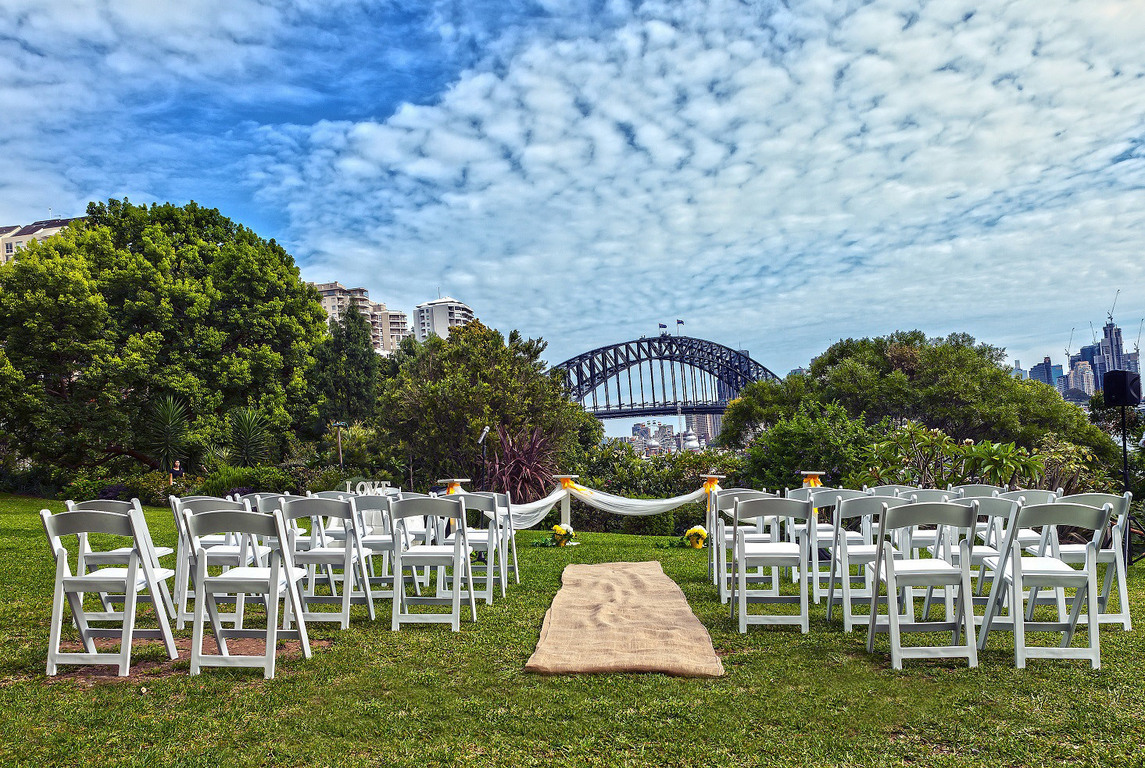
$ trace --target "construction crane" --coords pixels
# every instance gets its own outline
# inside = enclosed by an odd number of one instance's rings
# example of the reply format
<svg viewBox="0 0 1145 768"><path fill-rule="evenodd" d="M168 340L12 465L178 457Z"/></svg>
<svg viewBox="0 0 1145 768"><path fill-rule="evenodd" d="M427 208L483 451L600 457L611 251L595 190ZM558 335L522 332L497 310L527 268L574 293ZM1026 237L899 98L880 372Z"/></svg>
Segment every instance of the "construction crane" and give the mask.
<svg viewBox="0 0 1145 768"><path fill-rule="evenodd" d="M1093 326L1092 321L1090 321L1091 334L1092 344L1096 345L1098 342L1096 332Z"/></svg>
<svg viewBox="0 0 1145 768"><path fill-rule="evenodd" d="M1139 332L1134 344L1134 353L1139 356L1139 345L1141 338L1142 334L1142 330L1145 329L1145 318L1143 318L1139 326ZM1138 356L1138 364L1140 364L1140 360Z"/></svg>
<svg viewBox="0 0 1145 768"><path fill-rule="evenodd" d="M1065 350L1066 367L1068 368L1070 366L1070 362L1073 334L1074 336L1075 327L1071 329L1069 341Z"/></svg>
<svg viewBox="0 0 1145 768"><path fill-rule="evenodd" d="M1120 289L1117 289L1113 303L1108 313L1107 312L1108 321L1111 325L1113 322L1113 312L1116 306L1116 303L1119 297Z"/></svg>

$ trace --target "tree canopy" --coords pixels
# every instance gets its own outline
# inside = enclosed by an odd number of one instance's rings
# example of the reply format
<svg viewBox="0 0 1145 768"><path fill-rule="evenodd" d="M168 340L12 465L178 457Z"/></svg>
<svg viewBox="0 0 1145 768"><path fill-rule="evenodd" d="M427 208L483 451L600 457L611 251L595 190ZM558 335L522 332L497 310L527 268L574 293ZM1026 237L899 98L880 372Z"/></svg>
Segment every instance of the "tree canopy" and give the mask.
<svg viewBox="0 0 1145 768"><path fill-rule="evenodd" d="M964 334L929 339L920 331L897 332L884 337L840 340L812 361L807 374L750 384L727 408L720 440L729 445L745 445L755 433L794 415L802 402L839 403L852 418L861 418L872 425L887 417L894 423L912 421L946 433L956 439L987 440L1033 448L1046 434L1057 434L1088 448L1105 461L1113 457L1113 444L1104 432L1088 422L1081 409L1064 401L1053 388L1035 381L1014 379L1002 365L1005 352Z"/></svg>
<svg viewBox="0 0 1145 768"><path fill-rule="evenodd" d="M126 455L155 467L161 463L147 429L149 405L168 395L186 404L191 424L184 441L191 452L226 441L226 412L239 407L255 407L280 436L299 421L317 415L306 383L315 345L325 336L325 317L314 291L302 282L292 257L279 245L198 204L137 206L123 200L89 204L87 219L41 243L31 243L17 258L0 269L0 427L24 457L60 467L83 467Z"/></svg>
<svg viewBox="0 0 1145 768"><path fill-rule="evenodd" d="M433 336L422 344L408 337L392 360L392 376L383 379L378 420L383 431L397 441L407 459L406 473L414 485L454 476L482 478L481 448L476 443L484 427L491 427L489 440L502 428L509 437L525 436L538 429L558 453L557 465L563 465L565 451L583 451L583 443L598 443L604 430L594 418L569 399L559 376L550 372L541 357L546 344L538 339L525 339L515 330L506 337L476 321L452 330L446 340ZM488 453L498 449L497 444L487 446Z"/></svg>

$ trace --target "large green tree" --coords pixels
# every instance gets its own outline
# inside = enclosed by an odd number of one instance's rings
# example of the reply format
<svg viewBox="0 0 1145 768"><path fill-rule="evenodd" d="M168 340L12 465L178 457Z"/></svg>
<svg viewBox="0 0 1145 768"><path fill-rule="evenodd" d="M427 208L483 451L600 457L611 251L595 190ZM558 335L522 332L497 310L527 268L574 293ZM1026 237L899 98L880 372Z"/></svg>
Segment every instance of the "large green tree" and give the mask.
<svg viewBox="0 0 1145 768"><path fill-rule="evenodd" d="M331 324L332 335L318 346L315 353L316 361L314 380L320 398L319 413L323 421L365 422L372 418L377 408L377 394L380 359L373 347L370 324L352 305L342 316L341 320Z"/></svg>
<svg viewBox="0 0 1145 768"><path fill-rule="evenodd" d="M381 428L400 445L406 462L407 483L423 488L440 478L462 476L478 480L483 470L478 438L484 427L491 427L488 439L494 442L500 426L512 438L531 436L537 428L554 450L558 467L584 453L584 443L599 442L603 431L598 422L568 397L561 379L541 358L546 343L538 339L525 339L515 330L506 337L476 321L452 330L447 339L431 337L423 344L407 338L392 361L379 398ZM496 443L486 446L490 455L500 447Z"/></svg>
<svg viewBox="0 0 1145 768"><path fill-rule="evenodd" d="M1103 461L1113 458L1113 445L1106 434L1090 423L1078 407L1064 401L1054 389L1038 382L1015 380L1003 366L1004 350L981 343L963 333L930 340L918 330L876 338L848 339L836 343L813 361L807 374L790 376L781 381L750 384L728 408L720 441L733 445L745 445L755 433L793 415L802 402L839 403L853 419L862 417L871 425L885 418L900 424L910 420L941 431L957 439L987 440L1032 448L1047 434L1056 434L1090 449Z"/></svg>
<svg viewBox="0 0 1145 768"><path fill-rule="evenodd" d="M147 431L149 405L168 395L186 404L191 423L185 441L192 452L226 440L226 412L239 407L256 407L279 436L302 419L316 416L305 379L313 363L312 350L325 333L324 316L315 292L300 280L298 268L284 248L197 204L140 206L113 200L88 205L88 219L41 243L33 243L15 260L0 268L0 341L11 370L0 361L0 382L17 381L15 386L0 386L0 425L21 454L43 464L72 469L125 456L158 467Z"/></svg>

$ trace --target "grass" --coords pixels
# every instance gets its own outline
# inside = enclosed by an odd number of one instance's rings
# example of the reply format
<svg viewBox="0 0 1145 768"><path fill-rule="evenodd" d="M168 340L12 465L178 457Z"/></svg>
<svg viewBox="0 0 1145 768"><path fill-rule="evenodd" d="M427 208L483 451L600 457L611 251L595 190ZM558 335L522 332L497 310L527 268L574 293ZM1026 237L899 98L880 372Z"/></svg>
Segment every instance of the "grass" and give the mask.
<svg viewBox="0 0 1145 768"><path fill-rule="evenodd" d="M998 632L974 671L955 661L907 661L904 672L890 670L885 636L873 656L865 652L865 632L845 633L813 604L810 634L761 627L739 635L707 579L704 552L656 547L659 538L582 533L580 547L560 549L528 547L543 534L527 532L519 537L522 582L454 634L441 625L388 630L389 602L378 601L382 620L372 623L358 606L350 630L312 624L311 638L330 642L310 659L279 660L276 680L264 681L259 670L209 670L192 679L183 658L173 674L117 679L46 678L44 672L54 571L37 511L62 504L0 495L0 574L6 597L0 607L0 763L20 765L282 765L503 766L1008 765L1113 765L1145 763L1141 729L1145 719L1145 632L1107 629L1101 633L1103 669L1092 671L1086 662L1033 660L1027 670L1015 670L1009 636ZM697 680L645 675L539 677L523 672L566 563L659 559L709 630L728 672L722 679ZM148 510L148 522L158 543L174 544L169 510ZM1131 570L1131 597L1138 626L1145 620L1145 580L1139 565ZM134 662L165 657L158 642L136 650Z"/></svg>

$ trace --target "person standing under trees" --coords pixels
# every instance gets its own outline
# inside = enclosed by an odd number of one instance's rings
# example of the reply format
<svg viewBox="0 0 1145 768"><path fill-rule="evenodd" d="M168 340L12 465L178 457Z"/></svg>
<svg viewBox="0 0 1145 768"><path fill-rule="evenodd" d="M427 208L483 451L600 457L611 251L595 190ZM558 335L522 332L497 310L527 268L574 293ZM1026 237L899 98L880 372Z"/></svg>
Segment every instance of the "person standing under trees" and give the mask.
<svg viewBox="0 0 1145 768"><path fill-rule="evenodd" d="M184 472L181 467L181 464L179 460L175 460L169 474L169 485L173 485L174 479L184 477Z"/></svg>

